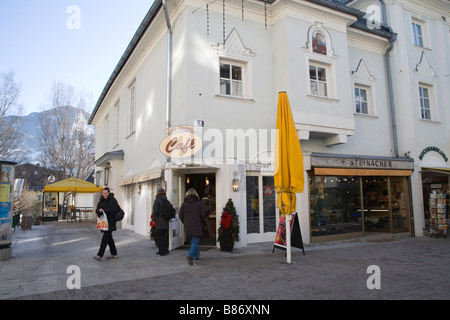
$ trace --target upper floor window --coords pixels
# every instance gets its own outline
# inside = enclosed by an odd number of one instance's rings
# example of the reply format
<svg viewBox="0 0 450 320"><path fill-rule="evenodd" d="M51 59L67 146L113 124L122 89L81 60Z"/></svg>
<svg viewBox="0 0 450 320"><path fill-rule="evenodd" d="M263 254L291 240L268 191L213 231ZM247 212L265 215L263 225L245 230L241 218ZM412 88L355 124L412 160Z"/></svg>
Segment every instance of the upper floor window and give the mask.
<svg viewBox="0 0 450 320"><path fill-rule="evenodd" d="M364 88L355 86L354 90L355 92L355 112L358 114L368 115L369 114L369 110L368 105L369 107L368 92L366 88Z"/></svg>
<svg viewBox="0 0 450 320"><path fill-rule="evenodd" d="M244 66L240 64L223 62L221 60L220 65L220 95L229 96L239 97L243 97L243 70Z"/></svg>
<svg viewBox="0 0 450 320"><path fill-rule="evenodd" d="M412 22L412 30L413 40L413 44L420 47L424 47L423 30L422 25L416 22Z"/></svg>
<svg viewBox="0 0 450 320"><path fill-rule="evenodd" d="M253 100L252 71L252 58L256 55L250 49L245 47L236 29L233 29L224 42L211 47L216 50L216 96L220 97L235 98L247 100Z"/></svg>
<svg viewBox="0 0 450 320"><path fill-rule="evenodd" d="M120 111L120 101L117 101L115 105L114 106L114 116L115 126L114 130L113 147L117 146L119 143L119 129Z"/></svg>
<svg viewBox="0 0 450 320"><path fill-rule="evenodd" d="M311 63L309 67L310 89L310 93L317 96L326 97L328 96L327 89L327 71L326 66L317 64L313 64Z"/></svg>
<svg viewBox="0 0 450 320"><path fill-rule="evenodd" d="M421 115L421 119L426 120L432 120L431 115L431 110L430 97L429 88L419 85L419 93L420 103Z"/></svg>
<svg viewBox="0 0 450 320"><path fill-rule="evenodd" d="M363 59L360 60L355 70L351 72L351 75L354 80L353 84L354 96L354 111L355 115L361 115L366 116L377 117L376 103L375 94L375 84L377 80L374 75L370 72L368 67Z"/></svg>
<svg viewBox="0 0 450 320"><path fill-rule="evenodd" d="M136 85L134 81L130 86L129 89L129 121L128 126L129 124L129 130L128 134L130 135L134 133L136 130Z"/></svg>

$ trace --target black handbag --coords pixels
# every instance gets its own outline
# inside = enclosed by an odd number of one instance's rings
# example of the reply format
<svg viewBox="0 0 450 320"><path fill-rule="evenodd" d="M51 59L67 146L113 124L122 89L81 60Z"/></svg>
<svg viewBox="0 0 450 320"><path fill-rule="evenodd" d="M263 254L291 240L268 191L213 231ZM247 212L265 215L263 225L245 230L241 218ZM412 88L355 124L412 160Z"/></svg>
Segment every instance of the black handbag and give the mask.
<svg viewBox="0 0 450 320"><path fill-rule="evenodd" d="M121 208L120 211L115 215L115 219L116 221L120 221L123 220L125 214L123 210Z"/></svg>

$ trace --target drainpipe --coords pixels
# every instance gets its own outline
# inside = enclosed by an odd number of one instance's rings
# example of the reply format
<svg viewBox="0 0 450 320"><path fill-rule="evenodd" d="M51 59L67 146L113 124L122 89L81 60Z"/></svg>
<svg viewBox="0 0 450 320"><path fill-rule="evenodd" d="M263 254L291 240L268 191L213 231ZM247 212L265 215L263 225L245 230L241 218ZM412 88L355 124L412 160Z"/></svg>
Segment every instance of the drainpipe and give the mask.
<svg viewBox="0 0 450 320"><path fill-rule="evenodd" d="M166 0L162 0L162 4L165 16L167 27L167 72L167 95L166 118L166 128L169 128L171 125L171 109L172 87L172 29L166 3Z"/></svg>
<svg viewBox="0 0 450 320"><path fill-rule="evenodd" d="M171 102L172 94L172 29L168 12L167 7L166 0L162 0L162 4L165 16L167 28L167 68L166 72L167 80L166 86L167 92L166 103L166 121L165 125L167 129L171 127L171 108L172 100ZM165 162L170 163L171 159L168 155Z"/></svg>
<svg viewBox="0 0 450 320"><path fill-rule="evenodd" d="M392 79L391 70L390 57L390 53L393 49L394 43L396 40L397 34L392 31L392 28L387 25L387 19L386 8L384 0L379 0L381 4L382 18L383 19L382 24L384 26L392 33L392 37L388 40L390 44L385 53L385 60L387 72L388 87L389 95L389 101L391 117L391 121L393 138L393 146L395 157L399 157L398 143L397 128L395 111L394 98Z"/></svg>

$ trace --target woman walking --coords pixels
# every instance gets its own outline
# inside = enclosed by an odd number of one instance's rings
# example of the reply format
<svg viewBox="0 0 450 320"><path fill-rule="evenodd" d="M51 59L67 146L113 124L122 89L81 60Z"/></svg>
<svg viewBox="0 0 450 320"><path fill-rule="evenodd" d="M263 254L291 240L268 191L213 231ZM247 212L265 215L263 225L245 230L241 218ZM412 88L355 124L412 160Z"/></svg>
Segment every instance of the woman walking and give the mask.
<svg viewBox="0 0 450 320"><path fill-rule="evenodd" d="M180 208L179 216L181 221L184 223L185 234L190 240L191 245L187 258L189 265L193 265L193 259L200 259L200 253L198 245L203 233L202 230L202 222L205 218L206 209L203 203L200 199L197 193L194 188L190 188L187 192L183 203Z"/></svg>
<svg viewBox="0 0 450 320"><path fill-rule="evenodd" d="M106 214L108 222L108 231L101 231L103 235L98 253L93 258L97 260L101 260L105 252L107 244L109 247L111 255L106 257L109 259L117 259L117 251L113 237L112 232L117 230L115 217L117 213L121 210L119 205L117 201L114 197L114 194L110 192L110 188L105 187L102 192L102 195L96 209L96 214L100 217L104 213Z"/></svg>

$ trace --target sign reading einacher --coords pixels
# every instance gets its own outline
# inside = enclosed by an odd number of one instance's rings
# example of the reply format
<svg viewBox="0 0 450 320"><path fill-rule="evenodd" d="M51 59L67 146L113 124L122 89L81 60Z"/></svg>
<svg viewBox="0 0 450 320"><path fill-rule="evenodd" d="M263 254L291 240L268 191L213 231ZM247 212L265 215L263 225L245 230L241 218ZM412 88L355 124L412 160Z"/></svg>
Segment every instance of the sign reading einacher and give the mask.
<svg viewBox="0 0 450 320"><path fill-rule="evenodd" d="M400 169L405 170L413 170L414 166L413 160L408 158L402 159L389 158L375 157L372 158L368 157L353 157L319 156L311 155L311 165L315 167L341 168L364 169L369 169L396 170Z"/></svg>

